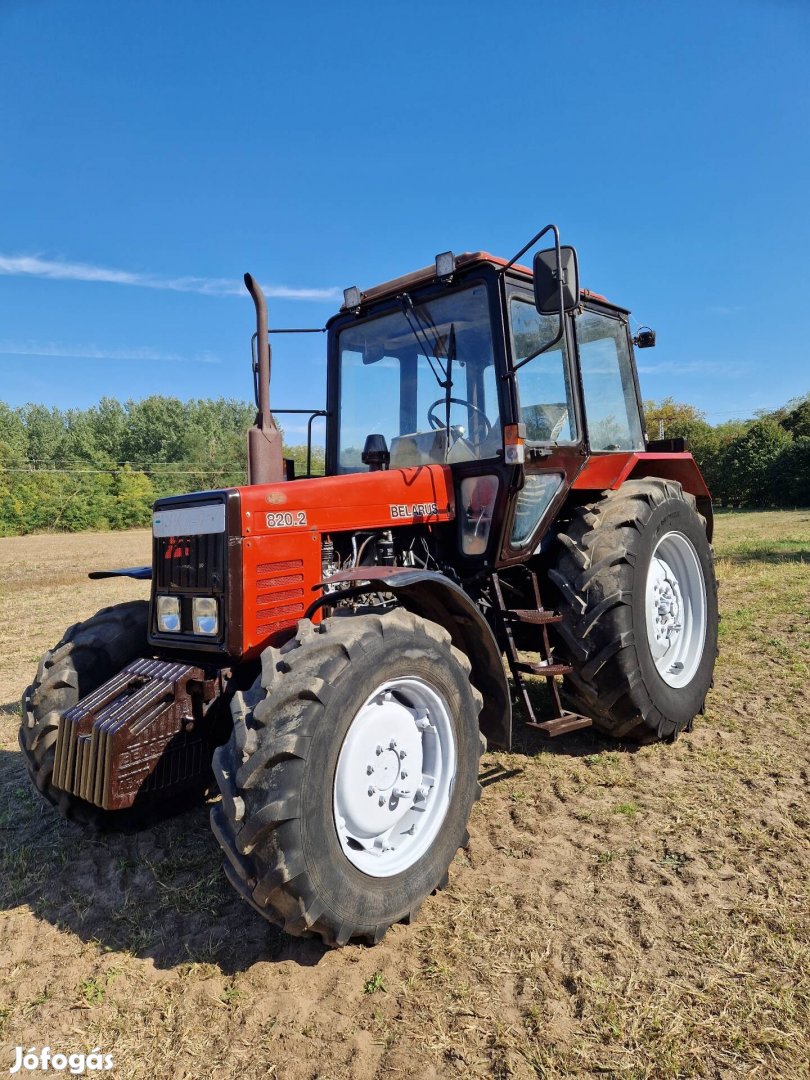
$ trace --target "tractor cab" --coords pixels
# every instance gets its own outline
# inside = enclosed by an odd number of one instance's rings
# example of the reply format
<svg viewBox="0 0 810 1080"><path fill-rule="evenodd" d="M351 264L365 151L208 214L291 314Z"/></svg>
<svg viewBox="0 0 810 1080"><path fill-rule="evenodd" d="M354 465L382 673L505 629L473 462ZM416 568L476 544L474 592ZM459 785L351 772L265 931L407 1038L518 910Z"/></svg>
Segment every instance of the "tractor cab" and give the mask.
<svg viewBox="0 0 810 1080"><path fill-rule="evenodd" d="M644 451L643 417L626 310L578 287L576 253L558 246L537 254L534 269L484 253L441 254L434 265L368 290L346 289L342 310L328 322L328 371L326 473L336 475L434 465L451 466L460 514L460 557L502 564L527 558L586 462L595 455L627 454Z"/></svg>

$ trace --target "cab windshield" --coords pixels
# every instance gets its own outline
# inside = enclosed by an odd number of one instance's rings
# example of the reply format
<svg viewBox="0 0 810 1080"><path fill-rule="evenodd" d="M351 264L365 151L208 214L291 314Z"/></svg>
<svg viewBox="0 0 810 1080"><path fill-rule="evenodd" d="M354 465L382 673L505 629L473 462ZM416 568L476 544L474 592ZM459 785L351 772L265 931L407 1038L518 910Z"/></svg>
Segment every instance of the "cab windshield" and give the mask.
<svg viewBox="0 0 810 1080"><path fill-rule="evenodd" d="M399 300L400 310L344 328L339 336L340 393L338 472L366 471L361 456L368 435L383 435L390 453L390 468L491 458L500 450L502 442L487 289L481 282L421 303L406 295Z"/></svg>

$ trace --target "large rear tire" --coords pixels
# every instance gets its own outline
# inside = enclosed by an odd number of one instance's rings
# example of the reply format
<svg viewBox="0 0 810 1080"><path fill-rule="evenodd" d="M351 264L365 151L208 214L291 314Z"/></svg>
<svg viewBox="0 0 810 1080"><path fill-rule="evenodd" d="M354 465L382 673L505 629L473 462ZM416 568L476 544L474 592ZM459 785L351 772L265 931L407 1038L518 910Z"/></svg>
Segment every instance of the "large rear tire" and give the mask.
<svg viewBox="0 0 810 1080"><path fill-rule="evenodd" d="M424 899L447 882L449 865L459 847L468 843L467 823L472 804L479 796L478 767L482 744L477 719L484 700L469 682L469 659L451 645L447 631L400 608L384 614L330 619L318 626L302 620L296 637L280 650L265 650L262 675L248 695L237 694L233 703L234 730L231 739L214 754L214 771L223 799L211 812L212 828L226 855L225 871L234 888L265 917L296 936L318 935L331 947L359 938L376 944L392 923L413 918Z"/></svg>
<svg viewBox="0 0 810 1080"><path fill-rule="evenodd" d="M676 482L654 478L626 482L621 488L577 510L567 530L560 534L561 552L550 577L559 590L558 604L564 620L557 626L558 652L575 668L564 684L565 699L573 710L593 717L595 726L617 737L641 740L674 738L702 709L711 684L717 651L718 623L717 588L705 520L697 513L695 499Z"/></svg>

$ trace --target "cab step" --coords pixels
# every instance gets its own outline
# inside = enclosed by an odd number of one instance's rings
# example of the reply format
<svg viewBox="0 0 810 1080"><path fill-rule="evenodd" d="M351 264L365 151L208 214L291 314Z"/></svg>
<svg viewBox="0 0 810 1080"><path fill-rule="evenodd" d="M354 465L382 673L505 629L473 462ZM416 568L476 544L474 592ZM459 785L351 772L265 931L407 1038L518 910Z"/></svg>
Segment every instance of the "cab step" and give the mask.
<svg viewBox="0 0 810 1080"><path fill-rule="evenodd" d="M564 676L570 674L573 670L570 665L559 663L540 663L516 662L513 668L522 674L527 674L540 676L550 678L556 676Z"/></svg>
<svg viewBox="0 0 810 1080"><path fill-rule="evenodd" d="M521 623L543 625L555 624L562 621L562 615L556 612L548 610L524 609L508 609L502 613L507 618Z"/></svg>
<svg viewBox="0 0 810 1080"><path fill-rule="evenodd" d="M578 714L562 710L562 715L543 722L527 723L526 726L542 732L549 737L554 737L563 735L574 731L590 727L594 724L591 718Z"/></svg>
<svg viewBox="0 0 810 1080"><path fill-rule="evenodd" d="M591 718L562 709L556 677L570 675L573 670L569 664L555 662L547 627L561 622L562 614L543 607L536 571L525 568L536 604L535 608L508 608L504 600L502 583L497 572L491 574L493 600L501 644L507 658L515 686L521 697L527 720L525 725L551 737L592 726ZM553 702L555 715L547 721L537 721L524 676L539 676L547 679ZM515 623L539 626L538 662L531 663L520 660L514 634Z"/></svg>

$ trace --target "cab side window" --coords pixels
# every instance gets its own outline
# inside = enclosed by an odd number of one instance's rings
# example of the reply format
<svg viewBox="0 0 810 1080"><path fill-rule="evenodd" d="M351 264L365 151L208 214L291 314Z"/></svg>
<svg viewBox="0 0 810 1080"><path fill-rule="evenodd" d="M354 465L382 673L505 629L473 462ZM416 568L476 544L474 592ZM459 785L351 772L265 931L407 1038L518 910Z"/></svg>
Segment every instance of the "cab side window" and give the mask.
<svg viewBox="0 0 810 1080"><path fill-rule="evenodd" d="M626 328L621 320L586 310L575 321L589 442L592 452L642 450L644 446L640 415L632 372L632 365Z"/></svg>
<svg viewBox="0 0 810 1080"><path fill-rule="evenodd" d="M531 360L518 370L517 377L521 421L526 427L526 439L536 442L569 444L577 441L576 424L569 381L569 371L564 336L553 348ZM510 320L513 356L515 364L536 352L542 345L555 337L559 327L559 316L540 315L530 300L512 296L510 300Z"/></svg>

